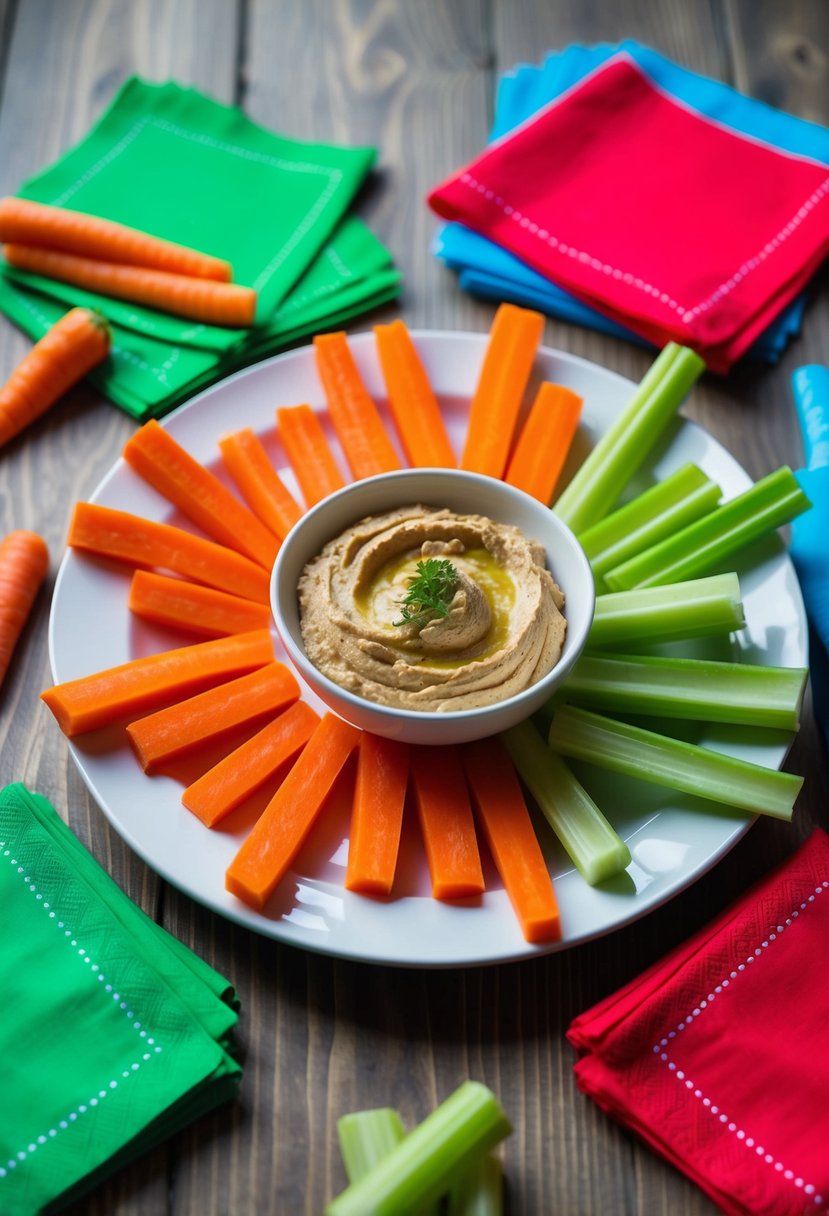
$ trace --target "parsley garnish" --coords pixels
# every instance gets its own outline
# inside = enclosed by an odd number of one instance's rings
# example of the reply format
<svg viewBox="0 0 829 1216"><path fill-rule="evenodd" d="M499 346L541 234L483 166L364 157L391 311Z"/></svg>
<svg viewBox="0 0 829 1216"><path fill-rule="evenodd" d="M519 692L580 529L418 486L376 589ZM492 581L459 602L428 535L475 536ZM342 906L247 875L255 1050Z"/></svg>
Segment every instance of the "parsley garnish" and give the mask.
<svg viewBox="0 0 829 1216"><path fill-rule="evenodd" d="M435 618L446 618L457 585L458 577L456 569L448 559L429 558L417 562L417 575L411 578L406 596L401 601L401 619L393 622L394 627L413 622L420 630Z"/></svg>

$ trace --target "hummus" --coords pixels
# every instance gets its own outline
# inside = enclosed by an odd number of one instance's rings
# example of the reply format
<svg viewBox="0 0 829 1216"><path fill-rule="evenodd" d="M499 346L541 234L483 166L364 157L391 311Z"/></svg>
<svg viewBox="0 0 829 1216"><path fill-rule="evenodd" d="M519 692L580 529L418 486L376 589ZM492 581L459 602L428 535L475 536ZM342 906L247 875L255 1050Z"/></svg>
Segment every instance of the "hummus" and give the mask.
<svg viewBox="0 0 829 1216"><path fill-rule="evenodd" d="M493 704L520 692L544 676L558 661L565 636L564 597L546 567L544 549L515 528L479 515L457 515L448 510L415 505L363 519L335 538L304 568L298 587L302 636L308 658L326 676L352 693L386 706L430 712L462 710ZM417 612L411 620L402 605L419 572L418 563L432 558L452 565L444 615Z"/></svg>

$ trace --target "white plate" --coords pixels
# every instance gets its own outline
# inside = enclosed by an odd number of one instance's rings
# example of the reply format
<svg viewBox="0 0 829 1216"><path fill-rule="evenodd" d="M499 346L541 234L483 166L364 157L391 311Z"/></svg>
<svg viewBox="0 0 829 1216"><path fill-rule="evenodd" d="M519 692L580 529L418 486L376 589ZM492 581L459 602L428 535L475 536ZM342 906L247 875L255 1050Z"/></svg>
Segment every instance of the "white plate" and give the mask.
<svg viewBox="0 0 829 1216"><path fill-rule="evenodd" d="M543 822L539 828L561 908L563 938L556 945L537 947L525 943L500 881L488 866L489 889L480 902L453 906L430 898L427 869L414 834L405 841L395 898L381 901L346 892L343 885L347 832L346 805L331 808L272 900L266 915L259 915L224 891L224 872L246 832L236 813L225 830L208 830L180 804L181 784L168 776L145 777L121 735L103 731L69 744L82 777L116 831L163 878L215 911L254 930L293 945L351 959L409 966L439 967L504 962L570 947L629 923L669 899L709 869L747 831L753 817L668 791L580 767L579 775L630 847L633 861L623 878L593 889L576 872ZM192 639L143 624L127 612L130 570L69 551L58 574L50 619L50 654L55 682L63 682ZM262 438L287 482L296 487L275 435L275 407L308 402L325 415L311 347L275 357L234 375L173 412L163 424L190 453L220 474L217 440L227 432L250 425ZM806 665L807 629L798 583L781 543L775 538L748 551L738 568L748 623L747 631L704 652L757 663L793 666ZM477 379L487 340L484 334L420 332L414 335L458 451L465 431L469 394ZM577 461L614 418L633 390L630 381L568 354L543 349L536 362L540 377L569 385L584 397L583 422L572 458ZM749 477L723 447L696 425L680 419L638 482L643 485L692 460L701 466L730 497L750 485ZM92 495L92 501L165 522L185 522L120 459ZM775 769L781 765L791 740L788 734L710 726L690 728L685 736ZM351 345L369 389L379 400L385 395L371 333L353 337Z"/></svg>

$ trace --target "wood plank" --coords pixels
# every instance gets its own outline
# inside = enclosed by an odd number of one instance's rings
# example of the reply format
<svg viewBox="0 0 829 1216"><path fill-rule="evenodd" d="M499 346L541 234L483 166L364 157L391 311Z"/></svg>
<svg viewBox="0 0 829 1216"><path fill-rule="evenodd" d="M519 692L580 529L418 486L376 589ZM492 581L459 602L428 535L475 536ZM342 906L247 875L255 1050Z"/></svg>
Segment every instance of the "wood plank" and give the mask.
<svg viewBox="0 0 829 1216"><path fill-rule="evenodd" d="M0 56L0 193L14 192L22 181L61 154L84 134L127 76L136 71L149 79L177 78L207 89L222 100L233 100L236 79L238 6L214 0L133 5L125 0L66 0L57 6L49 0L0 1L0 32L5 53ZM44 535L51 553L51 572L5 682L0 723L0 763L3 783L20 779L49 798L97 860L137 904L152 916L158 913L162 883L115 834L85 788L68 753L66 742L36 694L52 683L47 654L47 627L51 586L64 550L65 532L72 503L87 496L113 464L135 424L93 390L82 386L73 391L52 411L0 453L0 531L28 527ZM73 1208L86 1216L117 1212L122 1216L166 1210L171 1147L164 1145ZM3 318L0 322L0 377L3 381L32 343Z"/></svg>
<svg viewBox="0 0 829 1216"><path fill-rule="evenodd" d="M488 125L488 6L484 0L432 1L427 5L385 4L370 0L332 5L321 0L295 5L254 0L249 16L245 106L252 118L291 137L375 146L380 150L375 178L360 200L358 212L391 250L406 279L402 303L389 306L383 315L397 315L402 307L411 327L440 325L479 330L488 328L492 310L456 291L454 279L433 257L428 248L437 223L423 202L428 191L483 145ZM364 318L355 328L366 329L371 318Z"/></svg>

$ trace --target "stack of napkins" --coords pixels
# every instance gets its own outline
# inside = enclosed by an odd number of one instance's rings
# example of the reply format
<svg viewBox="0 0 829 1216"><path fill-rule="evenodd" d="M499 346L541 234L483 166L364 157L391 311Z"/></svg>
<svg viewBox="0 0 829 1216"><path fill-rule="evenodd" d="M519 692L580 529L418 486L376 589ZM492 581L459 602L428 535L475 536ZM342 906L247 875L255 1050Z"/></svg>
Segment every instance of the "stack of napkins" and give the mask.
<svg viewBox="0 0 829 1216"><path fill-rule="evenodd" d="M255 288L259 299L254 328L242 330L197 323L4 266L0 278L0 308L36 340L72 305L85 304L98 308L112 324L113 346L110 358L89 377L107 397L138 419L157 416L221 376L317 330L336 326L400 293L400 277L386 249L348 209L374 163L375 150L298 142L275 134L250 121L242 112L175 83L158 85L131 78L87 136L57 162L24 183L19 192L24 197L102 216L215 255L232 263L235 282Z"/></svg>
<svg viewBox="0 0 829 1216"><path fill-rule="evenodd" d="M645 973L575 1020L567 1034L581 1056L576 1065L577 1084L608 1114L625 1125L696 1182L722 1210L735 1216L791 1216L824 1212L829 1201L826 1096L829 1079L829 984L825 964L829 924L829 837L818 828L797 852L724 912Z"/></svg>
<svg viewBox="0 0 829 1216"><path fill-rule="evenodd" d="M436 254L460 274L462 286L479 294L536 308L563 319L658 347L673 339L697 350L712 370L724 372L743 355L773 363L801 325L805 288L829 249L829 131L743 96L724 85L688 71L633 41L590 48L575 46L548 56L541 66L520 65L500 81L492 139L485 153L430 194L430 206L450 223L437 234Z"/></svg>
<svg viewBox="0 0 829 1216"><path fill-rule="evenodd" d="M0 893L4 938L0 964L4 1009L0 1024L0 1211L6 1216L24 1216L63 1204L237 1092L242 1069L230 1053L232 1030L237 1020L237 1005L229 983L134 906L81 845L45 798L15 784L0 792Z"/></svg>

